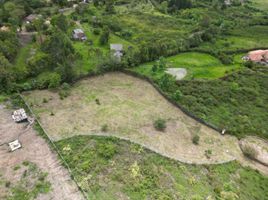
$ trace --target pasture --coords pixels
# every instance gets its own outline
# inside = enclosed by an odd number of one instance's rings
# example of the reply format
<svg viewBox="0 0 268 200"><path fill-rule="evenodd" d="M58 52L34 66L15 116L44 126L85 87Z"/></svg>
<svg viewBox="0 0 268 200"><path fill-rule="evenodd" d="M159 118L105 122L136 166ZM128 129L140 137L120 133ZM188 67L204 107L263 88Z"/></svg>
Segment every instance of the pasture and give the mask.
<svg viewBox="0 0 268 200"><path fill-rule="evenodd" d="M46 90L37 90L23 93L26 99L40 119L43 125L53 139L56 141L76 135L111 135L131 140L169 157L189 163L217 163L232 160L241 155L236 138L231 136L222 136L217 132L199 123L186 115L180 110L172 105L165 99L148 83L139 79L120 73L109 73L102 76L82 80L75 84L70 90L68 98L60 99L58 92ZM162 132L155 129L153 123L158 119L162 119L166 121L166 129ZM195 145L191 142L194 135L200 135L200 145ZM206 156L207 150L212 151L211 159Z"/></svg>
<svg viewBox="0 0 268 200"><path fill-rule="evenodd" d="M228 73L238 70L242 68L242 59L237 56L236 57L234 64L227 65L223 65L217 58L211 55L203 53L193 52L186 52L188 53L183 53L173 56L165 58L166 63L166 67L175 68L183 68L187 69L187 74L186 79L214 79L219 78L224 76ZM155 62L151 62L147 63L141 65L136 68L131 69L131 70L153 77L160 77L165 72L159 71L155 73L152 73L152 68Z"/></svg>

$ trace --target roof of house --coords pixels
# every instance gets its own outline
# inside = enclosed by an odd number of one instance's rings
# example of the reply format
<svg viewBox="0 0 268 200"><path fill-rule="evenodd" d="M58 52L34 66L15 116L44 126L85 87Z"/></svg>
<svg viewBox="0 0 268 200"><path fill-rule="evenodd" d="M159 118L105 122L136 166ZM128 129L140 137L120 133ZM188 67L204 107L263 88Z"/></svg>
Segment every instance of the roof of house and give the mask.
<svg viewBox="0 0 268 200"><path fill-rule="evenodd" d="M122 51L123 49L123 45L121 44L110 44L110 49L113 50L118 51Z"/></svg>
<svg viewBox="0 0 268 200"><path fill-rule="evenodd" d="M75 29L73 30L74 34L84 33L82 29Z"/></svg>
<svg viewBox="0 0 268 200"><path fill-rule="evenodd" d="M26 21L30 21L31 22L40 16L36 14L31 14L26 17L25 18Z"/></svg>
<svg viewBox="0 0 268 200"><path fill-rule="evenodd" d="M248 56L249 60L257 62L262 62L260 61L267 60L268 62L268 50L255 50L257 51L253 51L249 52L247 56Z"/></svg>

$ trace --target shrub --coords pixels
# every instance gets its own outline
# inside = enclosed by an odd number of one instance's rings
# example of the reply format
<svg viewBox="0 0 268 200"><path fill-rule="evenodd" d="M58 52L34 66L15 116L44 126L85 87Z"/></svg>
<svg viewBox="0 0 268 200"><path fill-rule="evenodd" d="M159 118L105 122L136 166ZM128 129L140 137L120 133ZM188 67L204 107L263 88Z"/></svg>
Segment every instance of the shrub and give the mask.
<svg viewBox="0 0 268 200"><path fill-rule="evenodd" d="M159 131L164 131L166 127L166 121L164 119L160 119L160 118L154 121L154 128Z"/></svg>
<svg viewBox="0 0 268 200"><path fill-rule="evenodd" d="M194 135L192 138L192 140L193 144L198 145L199 144L200 136L198 135Z"/></svg>
<svg viewBox="0 0 268 200"><path fill-rule="evenodd" d="M205 150L205 156L209 159L210 159L212 154L212 150L208 149L209 150Z"/></svg>
<svg viewBox="0 0 268 200"><path fill-rule="evenodd" d="M101 130L103 132L107 132L108 128L108 126L109 125L106 124L102 125Z"/></svg>
<svg viewBox="0 0 268 200"><path fill-rule="evenodd" d="M256 150L254 149L255 148L249 145L243 145L241 148L244 155L249 158L252 159L256 159L256 158L258 154Z"/></svg>
<svg viewBox="0 0 268 200"><path fill-rule="evenodd" d="M95 28L93 30L93 34L95 35L99 35L101 31L99 30L101 29Z"/></svg>
<svg viewBox="0 0 268 200"><path fill-rule="evenodd" d="M102 144L98 144L97 149L98 154L107 159L111 159L116 153L117 152L116 147L113 143L100 143Z"/></svg>
<svg viewBox="0 0 268 200"><path fill-rule="evenodd" d="M61 80L61 76L58 73L54 72L47 72L43 73L39 75L38 76L36 82L38 88L41 89L50 88L54 88L59 86Z"/></svg>

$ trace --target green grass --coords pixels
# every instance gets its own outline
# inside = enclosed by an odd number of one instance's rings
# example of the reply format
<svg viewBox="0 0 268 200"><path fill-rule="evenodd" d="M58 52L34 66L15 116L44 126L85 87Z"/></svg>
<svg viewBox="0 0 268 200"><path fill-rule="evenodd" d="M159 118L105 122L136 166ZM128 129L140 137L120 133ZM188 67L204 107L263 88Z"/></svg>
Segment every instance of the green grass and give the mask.
<svg viewBox="0 0 268 200"><path fill-rule="evenodd" d="M268 35L268 26L264 26L258 25L253 26L251 25L252 26L238 27L237 27L230 31L228 36L224 36L220 38L216 39L217 40L213 43L209 43L207 42L202 44L197 48L199 49L212 50L229 51L244 50L258 48L268 48L267 44L268 42L267 33Z"/></svg>
<svg viewBox="0 0 268 200"><path fill-rule="evenodd" d="M238 200L268 200L268 178L251 169L241 167L238 163L234 162L228 164L204 166L187 165L161 156L141 147L135 144L114 138L91 136L77 136L56 142L61 152L73 171L81 187L85 190L88 195L88 199L96 200L99 199L129 199L133 200L152 199L180 199L184 200L195 199L215 199L230 200L230 196L236 196ZM224 198L228 193L229 197Z"/></svg>
<svg viewBox="0 0 268 200"><path fill-rule="evenodd" d="M28 71L27 64L27 60L30 56L30 52L34 45L35 44L27 44L27 45L21 48L20 49L14 63L13 71L18 74L25 75L27 74L27 69Z"/></svg>
<svg viewBox="0 0 268 200"><path fill-rule="evenodd" d="M77 62L76 67L77 74L86 74L96 69L96 65L99 63L103 56L99 56L94 53L93 49L98 49L100 50L102 55L106 55L109 54L110 50L110 44L113 43L119 44L123 44L123 46L126 50L129 46L136 47L133 44L111 33L110 36L109 41L107 45L100 45L99 42L99 35L95 35L92 33L92 29L89 25L85 23L81 25L88 39L88 40L84 42L76 41L73 42L74 47L78 53L82 54L82 59ZM89 45L89 41L90 41L94 42L92 46Z"/></svg>
<svg viewBox="0 0 268 200"><path fill-rule="evenodd" d="M251 0L251 1L253 4L253 6L262 10L268 11L268 1L266 0Z"/></svg>
<svg viewBox="0 0 268 200"><path fill-rule="evenodd" d="M236 58L234 64L230 65L224 65L216 58L208 54L192 52L187 53L182 53L175 56L170 57L166 58L167 67L178 68L187 68L187 74L186 79L214 79L222 77L227 73L232 71L242 69L242 63L239 59L239 56L234 57ZM135 71L146 75L151 77L158 78L163 75L164 71L159 71L156 73L152 73L152 67L154 63L153 62L147 63L133 69Z"/></svg>

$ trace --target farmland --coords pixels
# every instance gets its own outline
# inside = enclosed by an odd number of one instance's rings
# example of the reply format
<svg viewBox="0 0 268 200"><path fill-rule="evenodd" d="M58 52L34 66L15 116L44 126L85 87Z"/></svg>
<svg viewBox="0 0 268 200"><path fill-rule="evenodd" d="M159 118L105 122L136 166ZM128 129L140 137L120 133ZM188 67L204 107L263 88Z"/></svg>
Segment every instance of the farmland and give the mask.
<svg viewBox="0 0 268 200"><path fill-rule="evenodd" d="M150 199L169 200L268 200L268 151L267 147L268 131L268 72L267 68L268 58L263 51L254 51L268 48L268 4L266 0L174 0L96 0L83 2L79 1L6 0L0 2L0 181L0 199L15 200L51 199L136 200ZM12 111L24 107L29 117L29 123L15 123L10 116ZM13 138L17 138L23 147L11 153L8 144Z"/></svg>

